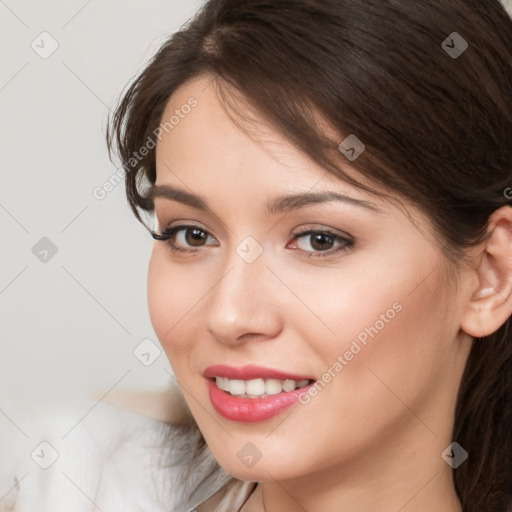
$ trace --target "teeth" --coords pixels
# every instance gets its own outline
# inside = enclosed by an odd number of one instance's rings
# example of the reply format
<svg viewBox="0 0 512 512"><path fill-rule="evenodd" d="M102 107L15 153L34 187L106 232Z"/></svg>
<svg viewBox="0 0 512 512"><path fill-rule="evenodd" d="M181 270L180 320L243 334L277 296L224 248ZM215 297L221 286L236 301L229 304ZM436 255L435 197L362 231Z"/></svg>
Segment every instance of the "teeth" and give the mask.
<svg viewBox="0 0 512 512"><path fill-rule="evenodd" d="M246 389L245 393L251 395L261 395L265 394L266 390L266 388L265 383L263 379L253 379L255 380L250 380L245 383L245 389Z"/></svg>
<svg viewBox="0 0 512 512"><path fill-rule="evenodd" d="M243 380L233 380L222 377L216 377L215 381L218 388L235 396L247 398L260 398L284 392L289 392L307 385L309 381L307 379L298 381L288 379L283 381L275 379L254 379L245 381Z"/></svg>
<svg viewBox="0 0 512 512"><path fill-rule="evenodd" d="M265 381L265 387L267 396L268 395L273 395L282 392L282 385L280 380L274 379L269 379Z"/></svg>
<svg viewBox="0 0 512 512"><path fill-rule="evenodd" d="M225 391L229 391L229 379L221 377L217 377L216 380L217 386L221 389Z"/></svg>
<svg viewBox="0 0 512 512"><path fill-rule="evenodd" d="M285 380L282 385L284 391L288 392L293 391L296 387L296 381L294 380Z"/></svg>
<svg viewBox="0 0 512 512"><path fill-rule="evenodd" d="M241 380L228 380L229 384L229 392L233 395L238 395L245 394L246 392L246 386L245 381Z"/></svg>

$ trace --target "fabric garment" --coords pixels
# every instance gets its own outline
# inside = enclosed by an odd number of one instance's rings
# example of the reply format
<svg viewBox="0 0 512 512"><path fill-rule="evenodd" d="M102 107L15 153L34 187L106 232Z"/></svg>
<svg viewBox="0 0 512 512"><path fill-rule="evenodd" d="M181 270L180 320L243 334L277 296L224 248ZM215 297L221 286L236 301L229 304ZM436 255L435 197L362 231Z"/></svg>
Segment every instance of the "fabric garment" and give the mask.
<svg viewBox="0 0 512 512"><path fill-rule="evenodd" d="M256 487L257 483L241 481L233 478L224 486L206 501L202 503L190 508L188 512L238 512L242 506L248 499Z"/></svg>
<svg viewBox="0 0 512 512"><path fill-rule="evenodd" d="M113 405L90 401L71 411L56 411L44 415L44 420L35 418L24 433L4 422L0 431L0 512L205 512L237 512L255 488L256 483L237 480L221 469L205 446L199 457L193 455L198 439L198 432L157 420L135 412L123 410Z"/></svg>

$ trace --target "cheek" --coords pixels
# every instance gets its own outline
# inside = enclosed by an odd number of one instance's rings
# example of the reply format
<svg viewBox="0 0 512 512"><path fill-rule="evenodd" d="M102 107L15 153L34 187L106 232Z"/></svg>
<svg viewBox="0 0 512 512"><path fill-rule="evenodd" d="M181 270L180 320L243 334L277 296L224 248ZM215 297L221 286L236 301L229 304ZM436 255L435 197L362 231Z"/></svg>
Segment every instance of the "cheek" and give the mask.
<svg viewBox="0 0 512 512"><path fill-rule="evenodd" d="M279 275L296 297L289 294L285 302L287 309L282 311L288 322L300 330L300 339L306 340L310 347L320 354L325 365L332 364L338 355L350 349L353 340L358 340L362 347L369 346L370 340L384 338L400 326L404 327L409 321L412 325L419 320L417 308L427 310L429 306L414 299L425 289L419 289L419 294L411 293L421 279L416 277L423 273L416 268L421 265L421 258L414 254L402 255L392 253L392 263L384 261L381 252L373 254L369 252L346 259L338 268L318 267L311 270L288 267L279 268ZM397 338L394 342L399 343L402 338Z"/></svg>
<svg viewBox="0 0 512 512"><path fill-rule="evenodd" d="M439 262L437 253L426 249L420 251L386 252L393 257L386 263L381 254L372 255L362 262L343 268L333 277L333 269L321 269L309 277L304 273L298 280L290 270L286 280L300 297L304 297L311 311L299 304L302 313L296 321L301 331L301 338L308 340L309 350L318 355L317 376L326 381L324 396L332 392L340 396L335 400L357 413L361 402L378 405L388 398L400 405L390 390L402 390L402 398L412 404L422 399L434 383L432 377L440 376L447 365L448 337L452 335L453 326L447 321L455 312L449 311L451 302L448 297L442 297L436 287L436 269ZM321 277L320 272L325 272L326 278Z"/></svg>
<svg viewBox="0 0 512 512"><path fill-rule="evenodd" d="M358 428L363 433L368 427L367 436L372 436L372 428L379 425L383 428L394 424L409 415L404 404L411 410L426 410L437 388L450 370L448 353L450 344L446 332L447 303L441 299L432 287L433 280L415 289L415 279L411 279L386 291L377 291L367 299L350 303L335 328L339 333L340 343L323 351L334 378L325 375L332 382L322 392L328 401L337 403L340 411L354 419L355 423L362 421ZM365 411L372 411L373 423L368 424L364 422ZM321 414L322 399L317 402L318 409L314 411ZM351 429L347 426L347 436Z"/></svg>
<svg viewBox="0 0 512 512"><path fill-rule="evenodd" d="M156 253L156 249L154 247L149 264L147 280L147 291L148 307L151 321L156 334L162 343L161 333L165 332L166 304L169 298L167 295L168 286L163 282L162 275L163 268Z"/></svg>
<svg viewBox="0 0 512 512"><path fill-rule="evenodd" d="M421 334L424 328L432 329L435 324L431 319L441 312L439 307L442 301L435 289L435 270L439 263L439 256L436 251L420 242L402 240L403 244L397 242L378 251L366 251L356 258L350 259L345 267L341 267L338 275L333 275L332 269L327 269L326 278L317 280L323 284L322 291L314 287L314 281L310 282L307 289L316 291L308 298L317 310L324 323L330 327L334 339L340 339L346 344L357 338L363 345L370 340L390 337L393 331L393 343L395 347L411 338L406 332ZM395 336L398 330L403 331L404 336ZM425 327L424 323L427 319L431 321Z"/></svg>
<svg viewBox="0 0 512 512"><path fill-rule="evenodd" d="M198 324L198 315L194 315L194 307L207 290L201 291L200 286L201 280L194 279L192 271L185 271L170 263L169 259L165 253L165 248L155 247L151 256L148 271L147 290L148 308L153 327L164 349L168 355L174 351L182 351L190 349L191 331L195 330ZM186 330L188 336L180 335Z"/></svg>

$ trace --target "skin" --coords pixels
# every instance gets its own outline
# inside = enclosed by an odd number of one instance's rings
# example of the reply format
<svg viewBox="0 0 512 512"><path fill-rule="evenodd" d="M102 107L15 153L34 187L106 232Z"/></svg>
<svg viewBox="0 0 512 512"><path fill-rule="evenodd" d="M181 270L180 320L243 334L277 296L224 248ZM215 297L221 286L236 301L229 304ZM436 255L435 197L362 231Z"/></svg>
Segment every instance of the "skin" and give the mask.
<svg viewBox="0 0 512 512"><path fill-rule="evenodd" d="M309 159L264 121L252 127L254 138L234 124L206 76L183 85L169 99L164 119L194 96L199 104L157 143L157 185L170 185L201 196L214 213L208 213L166 198L155 198L155 212L160 228L193 223L211 236L195 247L184 229L174 239L178 246L195 250L196 254L173 252L167 242L155 241L148 271L148 302L152 322L189 407L215 457L224 469L239 479L260 482L241 510L251 512L350 510L360 512L461 511L454 488L451 468L440 456L450 443L456 395L473 337L493 332L512 314L509 298L512 287L512 207L501 208L491 219L489 241L471 251L469 266L452 266L435 243L430 223L421 213L402 200L408 209L344 183ZM244 365L255 364L320 378L346 352L357 335L374 324L396 302L403 307L355 357L306 405L296 404L275 418L258 423L233 422L220 416L211 405L202 371L212 364ZM271 215L264 213L266 201L281 195L322 190L336 191L372 203L380 212L347 203L331 202ZM346 251L333 252L342 245L335 241L324 247L330 256L307 258L307 254L323 254L310 234L293 241L293 235L305 227L321 231L327 229L352 238L355 244ZM248 235L254 237L264 251L253 263L246 263L235 250ZM248 441L261 452L261 459L250 469L236 455ZM350 163L340 153L340 164L350 171Z"/></svg>

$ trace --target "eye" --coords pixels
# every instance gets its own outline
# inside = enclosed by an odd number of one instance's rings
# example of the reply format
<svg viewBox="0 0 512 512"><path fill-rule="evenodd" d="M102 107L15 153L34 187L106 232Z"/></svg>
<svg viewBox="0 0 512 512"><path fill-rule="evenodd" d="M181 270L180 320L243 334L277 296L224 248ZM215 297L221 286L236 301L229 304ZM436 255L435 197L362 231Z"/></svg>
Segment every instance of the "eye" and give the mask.
<svg viewBox="0 0 512 512"><path fill-rule="evenodd" d="M153 238L160 241L166 241L171 249L172 250L178 252L187 252L192 253L196 252L192 247L200 248L203 247L208 239L215 240L207 231L195 225L178 225L166 229L160 234L153 232L151 233Z"/></svg>
<svg viewBox="0 0 512 512"><path fill-rule="evenodd" d="M326 257L344 251L348 251L354 244L354 240L349 237L324 229L305 229L293 235L292 244L299 246L291 248L298 249L308 258L315 257ZM160 234L152 232L152 237L156 240L165 241L173 252L192 253L198 253L200 248L207 246L208 241L214 241L214 245L218 245L212 235L207 231L196 225L178 225L166 229Z"/></svg>
<svg viewBox="0 0 512 512"><path fill-rule="evenodd" d="M342 251L348 251L354 244L353 239L328 230L320 230L307 229L295 234L293 240L298 242L298 249L305 253L305 257L326 257Z"/></svg>

